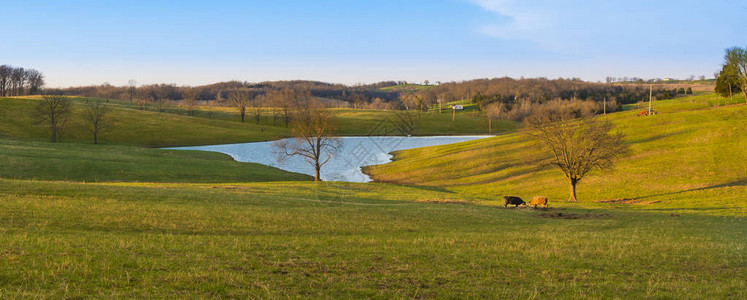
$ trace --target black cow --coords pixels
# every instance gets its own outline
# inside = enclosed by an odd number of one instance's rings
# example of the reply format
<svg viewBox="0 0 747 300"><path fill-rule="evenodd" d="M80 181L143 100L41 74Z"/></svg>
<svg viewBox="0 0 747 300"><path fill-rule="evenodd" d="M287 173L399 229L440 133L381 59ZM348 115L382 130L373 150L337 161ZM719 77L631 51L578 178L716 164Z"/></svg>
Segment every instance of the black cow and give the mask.
<svg viewBox="0 0 747 300"><path fill-rule="evenodd" d="M512 205L516 205L514 206L517 207L520 205L526 205L525 200L524 202L521 198L514 196L504 196L505 203L504 207L508 207L506 206L510 204Z"/></svg>

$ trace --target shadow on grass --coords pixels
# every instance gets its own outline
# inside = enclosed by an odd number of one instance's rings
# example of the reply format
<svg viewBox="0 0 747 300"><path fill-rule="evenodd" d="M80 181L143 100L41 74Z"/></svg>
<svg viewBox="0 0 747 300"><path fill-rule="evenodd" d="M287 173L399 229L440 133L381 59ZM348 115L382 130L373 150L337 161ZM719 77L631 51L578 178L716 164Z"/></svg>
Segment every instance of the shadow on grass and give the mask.
<svg viewBox="0 0 747 300"><path fill-rule="evenodd" d="M642 143L646 143L666 138L668 137L678 135L686 132L689 130L677 130L679 131L675 131L663 134L656 135L640 139L633 140L629 141L629 143L634 144Z"/></svg>
<svg viewBox="0 0 747 300"><path fill-rule="evenodd" d="M411 188L429 191L441 192L451 194L455 194L456 192L445 189L445 188L433 186L429 186L411 185L403 185L410 188Z"/></svg>
<svg viewBox="0 0 747 300"><path fill-rule="evenodd" d="M633 198L635 200L664 196L680 194L690 192L700 191L705 190L717 188L737 186L747 186L747 179L743 179L737 181L710 186L698 188L689 189L680 191L665 193L656 194L645 196Z"/></svg>

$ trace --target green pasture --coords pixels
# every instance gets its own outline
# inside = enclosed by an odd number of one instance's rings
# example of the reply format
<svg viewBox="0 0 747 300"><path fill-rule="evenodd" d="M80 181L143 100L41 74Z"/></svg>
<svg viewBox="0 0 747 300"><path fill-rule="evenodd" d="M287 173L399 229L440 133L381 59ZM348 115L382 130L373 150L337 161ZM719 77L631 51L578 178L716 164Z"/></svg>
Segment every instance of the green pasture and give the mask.
<svg viewBox="0 0 747 300"><path fill-rule="evenodd" d="M513 122L495 122L499 136L455 144L396 152L394 163L366 168L380 183L311 182L309 177L255 164L234 162L224 154L144 148L148 147L256 141L288 136L286 128L240 123L229 109L188 117L175 108L166 112L140 111L127 102L111 101L113 127L102 138L103 145L93 145L81 125L71 121L61 143L48 143L45 130L33 121L34 99L0 98L0 298L518 298L747 299L747 163L746 104L711 105L714 95L655 102L658 115L638 118L636 109L604 115L625 135L632 151L611 170L593 172L578 185L579 203L566 203L568 184L560 171L536 163L546 158ZM467 134L487 132L485 117L461 115L451 124L451 114L419 113L416 134ZM390 111L335 109L336 121L340 135L363 135L395 116ZM503 208L501 197L508 194L529 198L538 194L550 197L550 208ZM75 98L77 111L84 98Z"/></svg>
<svg viewBox="0 0 747 300"><path fill-rule="evenodd" d="M0 296L39 298L280 298L284 297L325 298L406 298L462 297L487 298L744 298L747 294L747 240L747 219L694 215L675 216L627 211L571 209L538 210L514 209L459 203L470 199L447 191L380 184L341 184L304 182L225 184L93 184L89 183L24 181L0 179ZM416 201L452 201L457 203L422 203Z"/></svg>

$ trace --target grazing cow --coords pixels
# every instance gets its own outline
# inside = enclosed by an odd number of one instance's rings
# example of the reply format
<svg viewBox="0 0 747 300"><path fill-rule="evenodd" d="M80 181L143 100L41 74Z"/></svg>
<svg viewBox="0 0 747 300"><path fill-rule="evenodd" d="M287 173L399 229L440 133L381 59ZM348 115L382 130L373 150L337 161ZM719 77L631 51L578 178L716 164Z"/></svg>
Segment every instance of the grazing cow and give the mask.
<svg viewBox="0 0 747 300"><path fill-rule="evenodd" d="M548 200L547 197L543 196L535 196L537 197L533 197L529 204L530 205L534 205L535 209L538 205L544 205L542 206L547 207Z"/></svg>
<svg viewBox="0 0 747 300"><path fill-rule="evenodd" d="M504 207L508 207L506 206L510 204L512 205L516 205L514 206L517 207L520 205L526 205L526 204L521 198L514 196L504 196L505 203Z"/></svg>

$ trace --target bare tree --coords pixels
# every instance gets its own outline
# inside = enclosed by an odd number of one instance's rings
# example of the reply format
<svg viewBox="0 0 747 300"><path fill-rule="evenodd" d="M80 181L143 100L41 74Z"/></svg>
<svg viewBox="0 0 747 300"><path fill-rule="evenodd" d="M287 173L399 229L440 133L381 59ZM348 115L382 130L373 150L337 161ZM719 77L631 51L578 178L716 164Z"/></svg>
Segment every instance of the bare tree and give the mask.
<svg viewBox="0 0 747 300"><path fill-rule="evenodd" d="M293 142L286 139L278 141L273 144L277 151L279 161L283 161L284 158L290 156L300 156L304 158L306 162L313 166L315 170L315 181L320 181L320 170L337 152L341 146L340 141L332 135L334 129L332 113L324 108L316 99L309 97L302 100L294 111L293 126L293 135L295 138Z"/></svg>
<svg viewBox="0 0 747 300"><path fill-rule="evenodd" d="M98 139L100 134L106 127L106 116L109 112L109 108L100 101L88 100L85 103L84 118L85 116L85 126L88 131L92 133L94 141L94 144L98 144Z"/></svg>
<svg viewBox="0 0 747 300"><path fill-rule="evenodd" d="M255 97L251 102L250 100L251 111L253 115L256 124L259 124L260 122L261 117L264 112L265 108L264 106L266 101L265 101L267 97L266 95L262 95Z"/></svg>
<svg viewBox="0 0 747 300"><path fill-rule="evenodd" d="M272 126L277 126L277 120L279 116L279 112L278 108L280 100L282 96L280 92L276 90L269 90L266 94L266 104L272 115L273 122Z"/></svg>
<svg viewBox="0 0 747 300"><path fill-rule="evenodd" d="M195 88L190 87L185 90L184 94L183 103L185 107L186 105L188 115L193 116L195 112L197 105L198 90Z"/></svg>
<svg viewBox="0 0 747 300"><path fill-rule="evenodd" d="M42 73L34 69L26 69L26 79L28 86L28 94L33 95L38 93L44 84L44 77Z"/></svg>
<svg viewBox="0 0 747 300"><path fill-rule="evenodd" d="M158 111L161 112L163 111L163 103L164 99L161 96L162 94L160 90L157 86L149 87L149 91L148 95L152 103L156 105Z"/></svg>
<svg viewBox="0 0 747 300"><path fill-rule="evenodd" d="M219 105L222 104L225 99L223 97L223 93L222 89L221 89L216 92L215 100Z"/></svg>
<svg viewBox="0 0 747 300"><path fill-rule="evenodd" d="M41 123L49 129L51 134L51 142L61 142L62 132L65 125L68 119L70 112L71 103L69 99L60 95L44 95L36 108L36 113Z"/></svg>
<svg viewBox="0 0 747 300"><path fill-rule="evenodd" d="M499 119L505 114L506 110L505 104L501 102L494 102L486 106L486 115L488 119L489 127L489 133L492 133L492 120L495 119Z"/></svg>
<svg viewBox="0 0 747 300"><path fill-rule="evenodd" d="M415 98L413 94L414 93L406 93L401 95L400 95L399 99L403 106L404 110L410 110L410 109L415 107Z"/></svg>
<svg viewBox="0 0 747 300"><path fill-rule="evenodd" d="M286 88L280 94L278 100L279 107L284 117L286 129L290 124L292 115L294 110L298 104L297 102L298 98L301 98L306 92L298 92L292 89Z"/></svg>
<svg viewBox="0 0 747 300"><path fill-rule="evenodd" d="M14 68L11 75L12 83L12 95L16 96L23 95L24 84L25 82L26 76L25 69L23 68Z"/></svg>
<svg viewBox="0 0 747 300"><path fill-rule="evenodd" d="M212 118L213 117L215 113L215 109L217 104L215 100L211 100L213 101L206 101L206 103L207 107L206 107L208 118Z"/></svg>
<svg viewBox="0 0 747 300"><path fill-rule="evenodd" d="M240 92L238 91L230 93L228 98L229 102L233 106L239 111L242 124L245 119L246 109L250 101L250 96L246 93Z"/></svg>
<svg viewBox="0 0 747 300"><path fill-rule="evenodd" d="M129 80L128 83L128 90L129 98L130 102L133 102L133 99L136 93L136 81L134 80Z"/></svg>
<svg viewBox="0 0 747 300"><path fill-rule="evenodd" d="M612 167L614 159L628 152L628 145L623 142L621 133L611 134L612 124L608 121L602 121L596 118L590 113L580 113L570 110L552 111L545 109L536 112L525 120L529 135L535 138L551 156L549 164L557 166L570 181L570 194L569 201L577 201L576 194L576 185L588 172L595 168L602 169Z"/></svg>
<svg viewBox="0 0 747 300"><path fill-rule="evenodd" d="M13 71L13 67L9 65L0 65L0 96L8 96L9 94L11 80L11 76Z"/></svg>
<svg viewBox="0 0 747 300"><path fill-rule="evenodd" d="M147 103L147 98L143 97L136 97L134 101L138 105L138 109L143 111Z"/></svg>

